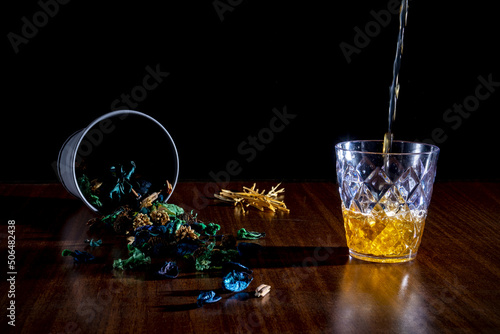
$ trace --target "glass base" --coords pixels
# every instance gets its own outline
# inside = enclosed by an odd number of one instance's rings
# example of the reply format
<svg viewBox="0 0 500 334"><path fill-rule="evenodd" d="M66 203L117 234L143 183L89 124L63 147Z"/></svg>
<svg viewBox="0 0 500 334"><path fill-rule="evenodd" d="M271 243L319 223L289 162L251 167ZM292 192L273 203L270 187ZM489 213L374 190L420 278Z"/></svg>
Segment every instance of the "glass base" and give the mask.
<svg viewBox="0 0 500 334"><path fill-rule="evenodd" d="M384 263L401 263L411 261L415 259L417 254L416 252L408 254L408 255L397 257L390 257L378 256L362 254L356 252L350 249L349 248L349 252L350 256L354 257L354 258L362 260L371 262Z"/></svg>

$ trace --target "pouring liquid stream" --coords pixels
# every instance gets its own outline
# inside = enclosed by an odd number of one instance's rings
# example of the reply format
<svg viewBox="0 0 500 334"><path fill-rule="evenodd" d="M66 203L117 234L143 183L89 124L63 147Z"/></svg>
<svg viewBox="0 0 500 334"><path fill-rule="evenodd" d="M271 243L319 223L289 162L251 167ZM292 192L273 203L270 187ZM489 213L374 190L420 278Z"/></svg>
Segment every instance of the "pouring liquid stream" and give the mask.
<svg viewBox="0 0 500 334"><path fill-rule="evenodd" d="M393 134L392 130L393 124L395 120L396 114L396 106L399 94L399 75L403 50L404 30L406 26L408 9L408 0L402 0L400 11L400 22L396 54L393 66L393 78L392 83L390 89L390 97L388 121L388 131L384 134L383 153L390 153L392 148Z"/></svg>

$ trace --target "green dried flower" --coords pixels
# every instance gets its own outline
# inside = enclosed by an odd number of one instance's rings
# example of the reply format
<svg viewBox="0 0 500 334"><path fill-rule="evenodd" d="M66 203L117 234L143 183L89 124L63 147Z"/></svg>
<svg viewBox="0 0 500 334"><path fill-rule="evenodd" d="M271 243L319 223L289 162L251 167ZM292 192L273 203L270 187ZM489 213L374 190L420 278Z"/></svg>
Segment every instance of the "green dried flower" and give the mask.
<svg viewBox="0 0 500 334"><path fill-rule="evenodd" d="M116 269L121 270L134 269L142 265L149 264L151 263L151 257L147 256L141 251L137 248L129 246L129 250L131 254L129 258L124 260L120 259L115 260L113 264L113 268Z"/></svg>
<svg viewBox="0 0 500 334"><path fill-rule="evenodd" d="M102 204L98 196L93 193L92 190L92 185L88 177L84 174L76 181L78 181L78 185L83 195L91 205L98 208L102 207Z"/></svg>

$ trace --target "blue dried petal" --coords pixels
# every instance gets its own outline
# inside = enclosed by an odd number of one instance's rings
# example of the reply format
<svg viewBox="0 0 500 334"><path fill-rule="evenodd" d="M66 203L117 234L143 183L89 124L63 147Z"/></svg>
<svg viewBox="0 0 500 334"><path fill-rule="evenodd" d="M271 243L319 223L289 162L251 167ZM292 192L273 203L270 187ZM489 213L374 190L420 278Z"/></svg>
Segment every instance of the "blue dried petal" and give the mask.
<svg viewBox="0 0 500 334"><path fill-rule="evenodd" d="M66 249L62 251L62 256L72 256L74 259L74 263L85 263L93 261L95 258L93 255L87 252L83 251L77 251L79 250L71 251Z"/></svg>
<svg viewBox="0 0 500 334"><path fill-rule="evenodd" d="M95 258L92 254L88 253L89 252L75 250L74 253L75 251L74 261L77 263L85 263L93 261Z"/></svg>
<svg viewBox="0 0 500 334"><path fill-rule="evenodd" d="M166 226L165 226L144 225L139 227L135 229L135 238L132 244L132 246L136 247L140 247L152 237L155 236L159 236L163 234L167 234L168 231Z"/></svg>
<svg viewBox="0 0 500 334"><path fill-rule="evenodd" d="M149 214L150 212L150 210L148 208L144 207L142 207L138 212L138 213Z"/></svg>
<svg viewBox="0 0 500 334"><path fill-rule="evenodd" d="M247 288L250 283L253 279L250 273L233 270L224 277L222 283L224 290L235 292L239 292Z"/></svg>
<svg viewBox="0 0 500 334"><path fill-rule="evenodd" d="M207 303L213 303L217 302L221 300L221 299L222 298L213 291L206 291L208 292L204 292L200 293L197 299L197 306L200 307Z"/></svg>
<svg viewBox="0 0 500 334"><path fill-rule="evenodd" d="M175 262L166 262L164 266L158 271L158 274L164 277L169 278L176 278L179 274L179 269Z"/></svg>
<svg viewBox="0 0 500 334"><path fill-rule="evenodd" d="M139 186L138 190L137 190L139 194L145 195L148 191L152 184L150 182L142 179L138 181Z"/></svg>
<svg viewBox="0 0 500 334"><path fill-rule="evenodd" d="M89 243L90 246L93 247L97 247L102 245L102 240L100 239L96 241L95 242L92 238Z"/></svg>
<svg viewBox="0 0 500 334"><path fill-rule="evenodd" d="M223 272L226 273L233 271L243 272L248 274L252 274L253 272L252 270L247 267L242 265L242 264L235 262L227 262L223 264Z"/></svg>
<svg viewBox="0 0 500 334"><path fill-rule="evenodd" d="M166 226L162 225L158 226L155 226L158 232L164 234L166 234L168 231Z"/></svg>
<svg viewBox="0 0 500 334"><path fill-rule="evenodd" d="M171 221L164 226L166 227L168 234L170 234L171 235L175 233L174 229L174 225L173 221Z"/></svg>
<svg viewBox="0 0 500 334"><path fill-rule="evenodd" d="M116 184L109 194L109 198L112 200L116 200L121 201L121 196L130 193L132 189L132 185L130 183L130 179L136 168L136 165L134 161L130 161L131 168L127 173L123 165L119 165L119 171L117 167L113 166L110 168L111 174L115 179Z"/></svg>
<svg viewBox="0 0 500 334"><path fill-rule="evenodd" d="M135 237L135 238L132 244L130 244L134 247L139 247L141 246L149 240L151 236L148 230L136 230Z"/></svg>
<svg viewBox="0 0 500 334"><path fill-rule="evenodd" d="M195 250L199 248L199 246L198 244L186 243L178 243L177 246L176 251L177 255L182 256L194 253Z"/></svg>

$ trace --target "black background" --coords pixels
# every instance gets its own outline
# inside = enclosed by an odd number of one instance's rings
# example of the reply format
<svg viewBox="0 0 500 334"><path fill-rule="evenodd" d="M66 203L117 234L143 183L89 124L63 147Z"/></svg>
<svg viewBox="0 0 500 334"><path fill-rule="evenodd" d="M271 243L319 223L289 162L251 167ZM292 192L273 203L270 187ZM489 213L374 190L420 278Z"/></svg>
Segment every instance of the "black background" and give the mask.
<svg viewBox="0 0 500 334"><path fill-rule="evenodd" d="M22 36L23 16L32 23L42 9L38 1L7 2L3 6L3 104L0 137L2 156L0 181L43 182L57 180L52 166L65 139L77 130L86 127L93 119L112 110L112 102L142 83L148 67L170 73L135 109L151 115L164 125L174 139L180 153L180 180L211 180L210 174L225 170L229 161L236 160L242 169L231 179L330 180L335 179L334 143L349 139L382 139L386 130L389 94L398 28L398 15L391 15L391 23L372 34L369 43L347 61L339 45L344 42L354 45L355 26L363 30L367 24L375 21L371 11L385 10L391 1L268 1L246 0L142 2L91 2L73 0L59 6L57 13L40 24L36 35L19 45L17 54L9 38L9 32ZM498 120L500 87L454 129L442 118L446 110L474 95L481 76L500 83L498 32L498 18L494 10L481 2L414 1L410 4L400 79L401 92L394 132L396 140L432 139L432 132L440 128L447 139L437 145L441 148L437 179L499 179L498 154ZM275 108L281 111L285 106L288 113L296 117L251 159L237 150L242 143L269 126ZM148 131L137 128L138 145L148 145ZM232 10L219 9L222 19L213 3L228 4Z"/></svg>

